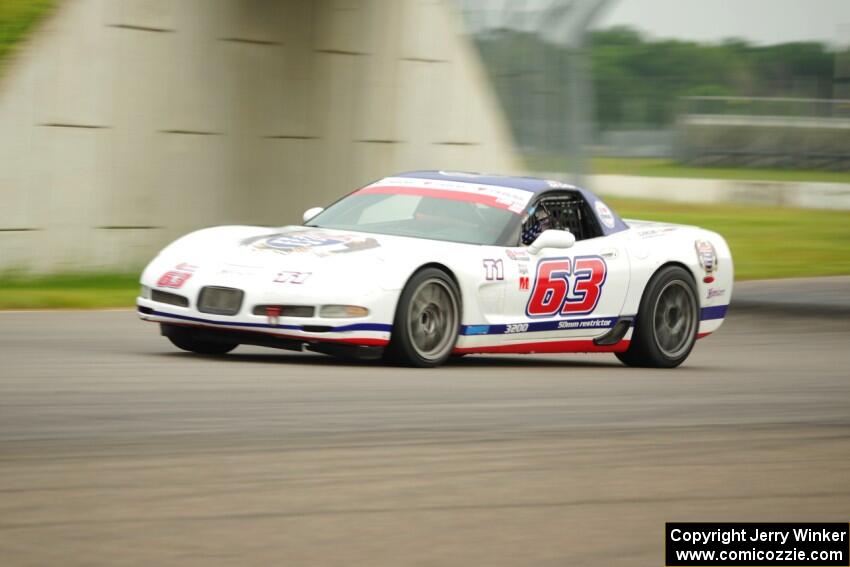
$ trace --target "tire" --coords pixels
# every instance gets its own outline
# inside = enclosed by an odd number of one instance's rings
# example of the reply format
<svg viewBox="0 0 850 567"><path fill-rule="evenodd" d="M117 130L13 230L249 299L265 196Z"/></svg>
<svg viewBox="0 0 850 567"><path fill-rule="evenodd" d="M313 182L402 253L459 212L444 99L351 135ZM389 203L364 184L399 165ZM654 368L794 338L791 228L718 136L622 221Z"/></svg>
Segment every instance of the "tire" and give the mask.
<svg viewBox="0 0 850 567"><path fill-rule="evenodd" d="M390 361L407 366L418 367L435 367L441 365L451 356L458 337L461 317L461 307L460 294L456 284L444 271L436 268L425 268L414 274L407 283L401 294L397 307L390 341L385 356Z"/></svg>
<svg viewBox="0 0 850 567"><path fill-rule="evenodd" d="M664 267L654 275L647 286L642 297L636 319L634 332L628 350L615 355L627 366L659 368L673 368L679 366L689 355L695 342L699 325L699 303L693 276L685 269L678 266Z"/></svg>
<svg viewBox="0 0 850 567"><path fill-rule="evenodd" d="M237 347L238 343L203 340L193 336L191 332L182 330L176 333L172 332L167 337L173 345L183 350L204 355L223 355L229 353Z"/></svg>

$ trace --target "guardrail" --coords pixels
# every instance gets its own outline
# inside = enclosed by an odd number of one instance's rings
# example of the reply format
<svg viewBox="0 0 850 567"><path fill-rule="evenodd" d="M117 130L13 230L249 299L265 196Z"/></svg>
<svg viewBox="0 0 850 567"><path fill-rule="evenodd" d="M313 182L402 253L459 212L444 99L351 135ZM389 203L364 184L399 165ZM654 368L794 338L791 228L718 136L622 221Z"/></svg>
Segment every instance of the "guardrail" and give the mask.
<svg viewBox="0 0 850 567"><path fill-rule="evenodd" d="M850 170L850 100L840 99L832 100L796 98L720 97L685 97L680 102L682 110L677 121L676 155L679 160L689 164L755 167L782 167L803 169Z"/></svg>

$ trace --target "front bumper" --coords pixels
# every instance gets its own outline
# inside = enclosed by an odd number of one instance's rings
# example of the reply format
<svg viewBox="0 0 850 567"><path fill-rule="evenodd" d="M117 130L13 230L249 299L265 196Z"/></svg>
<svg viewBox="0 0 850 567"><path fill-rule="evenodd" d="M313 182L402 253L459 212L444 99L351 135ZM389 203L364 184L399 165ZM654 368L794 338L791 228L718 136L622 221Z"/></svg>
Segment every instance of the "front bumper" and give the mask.
<svg viewBox="0 0 850 567"><path fill-rule="evenodd" d="M228 341L243 344L258 344L298 350L305 348L325 351L327 345L344 345L356 347L384 347L389 343L391 324L374 321L373 317L353 319L338 319L282 317L271 319L264 316L243 313L233 316L221 316L202 313L191 307L182 307L153 301L139 296L137 302L138 315L143 320L173 327L192 327L211 336L226 336Z"/></svg>
<svg viewBox="0 0 850 567"><path fill-rule="evenodd" d="M208 342L250 345L297 351L308 350L325 354L365 360L374 360L382 358L385 349L384 346L331 342L320 342L283 338L272 334L252 331L235 331L224 329L214 329L166 323L160 323L161 334L166 337L185 338L188 333L193 339Z"/></svg>

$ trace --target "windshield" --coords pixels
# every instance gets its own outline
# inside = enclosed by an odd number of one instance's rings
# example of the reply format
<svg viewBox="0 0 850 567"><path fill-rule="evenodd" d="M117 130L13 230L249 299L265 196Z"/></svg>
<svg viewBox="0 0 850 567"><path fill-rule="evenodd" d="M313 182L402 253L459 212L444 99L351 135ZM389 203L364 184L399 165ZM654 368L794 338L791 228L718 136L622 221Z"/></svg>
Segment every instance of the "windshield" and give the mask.
<svg viewBox="0 0 850 567"><path fill-rule="evenodd" d="M412 178L398 178L384 180L357 191L337 202L308 222L307 226L334 229L352 230L370 233L405 236L474 244L510 246L517 241L522 211L533 193L516 189L449 182L442 183Z"/></svg>

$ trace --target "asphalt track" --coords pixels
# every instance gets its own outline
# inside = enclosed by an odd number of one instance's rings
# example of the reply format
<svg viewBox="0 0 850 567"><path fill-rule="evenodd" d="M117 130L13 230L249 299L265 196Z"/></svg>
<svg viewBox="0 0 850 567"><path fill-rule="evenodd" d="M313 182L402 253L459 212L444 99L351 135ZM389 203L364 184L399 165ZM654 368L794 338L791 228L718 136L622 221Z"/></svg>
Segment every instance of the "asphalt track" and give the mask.
<svg viewBox="0 0 850 567"><path fill-rule="evenodd" d="M610 355L463 358L439 370L406 370L371 364L345 364L323 356L243 348L221 360L178 352L131 312L0 313L0 563L4 565L338 565L342 566L457 565L505 566L662 565L664 521L849 521L850 510L850 317L734 308L721 332L700 342L689 361L677 371L625 369Z"/></svg>

